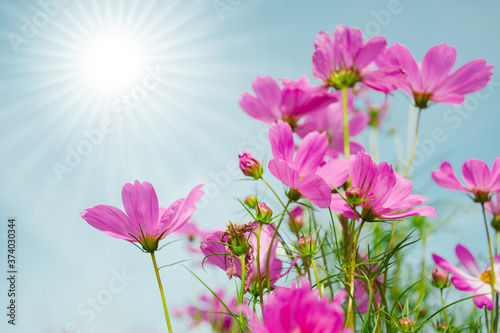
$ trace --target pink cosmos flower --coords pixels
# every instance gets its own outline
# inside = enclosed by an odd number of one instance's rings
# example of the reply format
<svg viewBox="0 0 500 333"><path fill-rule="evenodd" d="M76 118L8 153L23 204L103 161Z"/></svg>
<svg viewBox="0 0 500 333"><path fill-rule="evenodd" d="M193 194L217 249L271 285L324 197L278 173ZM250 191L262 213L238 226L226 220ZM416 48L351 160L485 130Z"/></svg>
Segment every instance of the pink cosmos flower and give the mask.
<svg viewBox="0 0 500 333"><path fill-rule="evenodd" d="M353 88L357 82L361 82L373 89L387 93L393 90L397 89L397 83L405 75L400 66L379 66L379 69L371 69L369 65L373 63L386 47L386 40L381 36L376 36L363 43L363 33L358 29L351 28L343 25L338 25L335 30L333 37L329 34L323 31L318 34L314 43L315 49L313 56L313 72L314 76L324 81L328 86L332 86L336 89L349 88Z"/></svg>
<svg viewBox="0 0 500 333"><path fill-rule="evenodd" d="M495 197L490 201L485 204L485 207L488 212L492 215L494 220L500 222L500 192L496 192Z"/></svg>
<svg viewBox="0 0 500 333"><path fill-rule="evenodd" d="M226 271L229 277L236 276L241 278L242 274L241 263L239 259L228 252L225 245L221 244L222 231L217 231L208 237L200 246L201 250L206 256L205 261L216 266ZM247 262L245 274L245 290L247 291L257 283L258 279L256 258L257 248L257 240L255 235L258 230L258 224L255 224L252 230L245 235L250 245L250 253L246 255L252 259ZM268 252L270 247L274 229L271 225L263 225L261 232L260 245L260 253L259 257L260 261L261 281L267 280L266 269L266 264ZM277 258L276 251L278 244L278 237L276 237L273 243L270 256L270 280L272 287L279 278L286 274L282 274L282 262Z"/></svg>
<svg viewBox="0 0 500 333"><path fill-rule="evenodd" d="M111 236L133 242L139 242L146 252L152 252L157 250L159 241L169 234L184 226L184 224L188 221L195 211L195 203L202 197L204 192L199 189L204 185L200 185L194 188L185 199L178 199L168 208L159 207L156 193L153 187L150 183L146 182L140 183L137 179L133 185L129 183L125 184L122 190L122 199L125 210L125 213L113 206L105 205L100 205L87 209L80 214L85 221L102 232Z"/></svg>
<svg viewBox="0 0 500 333"><path fill-rule="evenodd" d="M351 331L348 329L344 329L344 314L341 305L342 300L345 296L344 292L330 303L326 297L320 298L317 290L311 290L311 286L307 280L303 278L301 288L292 283L291 288L278 287L267 299L262 308L262 315L263 319L260 323L254 316L250 321L250 328L253 333L288 333L292 332L309 333L346 333Z"/></svg>
<svg viewBox="0 0 500 333"><path fill-rule="evenodd" d="M308 134L315 131L322 133L326 133L329 144L327 151L327 155L333 158L338 158L339 155L344 154L344 128L342 103L333 103L305 116L303 122L297 126L296 132L302 139ZM348 110L351 111L349 116L350 118L349 122L350 150L351 154L355 154L360 151L365 151L364 146L356 142L352 141L351 137L353 137L361 133L368 126L369 117L364 113L354 111L354 96L349 92L348 102L349 100Z"/></svg>
<svg viewBox="0 0 500 333"><path fill-rule="evenodd" d="M397 219L404 217L417 215L422 216L432 216L436 217L436 212L433 207L425 206L416 207L428 199L422 195L410 194L412 190L412 182L393 170L391 165L389 165L385 162L378 164L372 161L370 155L360 152L349 157L349 171L353 188L357 188L361 189L363 201L356 207L361 207L361 212L357 215L366 221ZM339 194L335 193L332 197L331 209L348 218L353 218L354 213L352 209L342 198Z"/></svg>
<svg viewBox="0 0 500 333"><path fill-rule="evenodd" d="M500 157L497 157L493 163L491 171L486 163L483 161L475 159L470 159L465 162L462 167L462 174L466 185L463 185L457 178L450 163L447 161L442 162L439 170L432 171L431 176L435 183L445 188L472 194L475 196L474 201L483 203L490 200L490 194L494 192L500 191Z"/></svg>
<svg viewBox="0 0 500 333"><path fill-rule="evenodd" d="M491 279L492 280L491 264L489 264L483 272L481 272L474 257L469 250L460 244L456 245L456 253L457 257L466 270L466 272L461 270L453 264L447 261L438 255L433 254L433 260L438 266L452 274L451 282L458 290L474 292L474 302L478 308L483 308L485 305L490 312L494 306L492 299ZM495 291L500 293L500 255L498 255L494 258L495 286Z"/></svg>
<svg viewBox="0 0 500 333"><path fill-rule="evenodd" d="M415 106L422 108L428 107L428 102L439 102L457 105L461 104L464 100L466 94L479 90L486 86L491 79L493 65L487 65L486 59L476 59L462 66L453 72L451 71L455 64L457 56L455 48L449 46L445 43L431 47L426 53L420 67L417 63L410 52L405 46L395 43L395 45L388 48L377 60L377 64L383 66L393 65L397 66L401 66L407 74L404 80L399 81L399 88L415 100Z"/></svg>
<svg viewBox="0 0 500 333"><path fill-rule="evenodd" d="M240 106L247 114L256 119L270 124L278 120L283 120L289 122L294 127L300 117L318 108L323 107L337 100L335 96L322 87L314 87L309 85L307 77L303 76L297 81L286 79L281 80L284 87L280 88L277 82L268 75L263 77L259 77L251 83L256 96L255 97L246 92L243 93L239 102Z"/></svg>
<svg viewBox="0 0 500 333"><path fill-rule="evenodd" d="M199 298L199 303L196 305L190 305L184 308L178 308L173 310L178 317L186 317L191 319L189 327L194 327L204 323L209 323L216 332L227 333L234 332L238 327L237 323L229 313L227 313L227 310L220 301L221 299L227 307L234 313L236 313L238 306L238 300L235 295L227 296L223 288L219 288L214 291L219 298L212 294L202 294Z"/></svg>
<svg viewBox="0 0 500 333"><path fill-rule="evenodd" d="M345 162L332 160L318 169L323 163L324 157L328 148L328 142L326 138L326 133L312 132L306 135L298 147L294 158L294 144L293 133L290 125L282 121L278 121L270 126L269 137L274 158L269 163L268 167L270 172L287 186L289 186L294 195L304 196L320 208L327 208L330 203L332 189L329 184L337 187L343 184L347 178L347 165Z"/></svg>

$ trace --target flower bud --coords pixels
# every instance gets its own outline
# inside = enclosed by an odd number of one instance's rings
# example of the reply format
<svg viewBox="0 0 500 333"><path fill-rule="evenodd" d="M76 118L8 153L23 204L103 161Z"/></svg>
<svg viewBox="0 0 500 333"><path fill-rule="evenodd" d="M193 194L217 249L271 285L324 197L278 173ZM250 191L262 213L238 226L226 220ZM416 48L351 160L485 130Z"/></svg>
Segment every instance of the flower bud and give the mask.
<svg viewBox="0 0 500 333"><path fill-rule="evenodd" d="M248 207L252 209L255 208L258 203L258 202L257 198L255 194L252 194L246 197L244 202Z"/></svg>
<svg viewBox="0 0 500 333"><path fill-rule="evenodd" d="M237 225L230 224L226 232L227 234L227 243L231 248L234 255L238 257L247 253L250 249L250 245L248 241L247 236L241 226Z"/></svg>
<svg viewBox="0 0 500 333"><path fill-rule="evenodd" d="M495 215L494 219L492 220L491 224L494 228L496 231L500 231L500 215Z"/></svg>
<svg viewBox="0 0 500 333"><path fill-rule="evenodd" d="M446 288L450 286L449 276L448 272L438 268L434 268L432 271L432 285L436 287L437 288L442 289Z"/></svg>
<svg viewBox="0 0 500 333"><path fill-rule="evenodd" d="M345 194L349 204L354 205L359 205L361 202L363 194L361 189L356 187L350 187L346 190Z"/></svg>
<svg viewBox="0 0 500 333"><path fill-rule="evenodd" d="M315 254L316 250L316 243L313 237L309 236L301 236L299 240L297 245L298 249L302 252L302 256L311 256Z"/></svg>
<svg viewBox="0 0 500 333"><path fill-rule="evenodd" d="M252 157L252 155L246 151L243 150L241 155L239 155L239 165L241 170L245 176L252 177L255 179L260 179L263 173L263 170L259 161Z"/></svg>
<svg viewBox="0 0 500 333"><path fill-rule="evenodd" d="M446 323L445 323L442 322L438 324L437 327L438 332L444 332L446 331L448 327Z"/></svg>
<svg viewBox="0 0 500 333"><path fill-rule="evenodd" d="M290 211L290 216L288 219L288 225L289 225L292 232L296 233L300 231L304 224L302 212L302 208L301 206L297 206L297 207Z"/></svg>
<svg viewBox="0 0 500 333"><path fill-rule="evenodd" d="M404 328L411 328L413 325L413 323L411 319L407 317L401 317L399 320L400 325Z"/></svg>
<svg viewBox="0 0 500 333"><path fill-rule="evenodd" d="M259 222L269 222L271 219L273 213L271 209L267 206L265 202L262 202L255 206L256 214L256 220Z"/></svg>

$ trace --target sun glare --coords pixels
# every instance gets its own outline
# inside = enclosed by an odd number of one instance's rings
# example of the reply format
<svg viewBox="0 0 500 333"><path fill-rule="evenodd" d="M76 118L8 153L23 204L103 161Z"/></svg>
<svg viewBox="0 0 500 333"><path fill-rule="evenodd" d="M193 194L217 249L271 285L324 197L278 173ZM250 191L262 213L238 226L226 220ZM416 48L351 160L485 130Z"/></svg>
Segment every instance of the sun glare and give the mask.
<svg viewBox="0 0 500 333"><path fill-rule="evenodd" d="M126 89L137 79L143 69L144 65L139 50L139 46L130 38L114 34L103 36L89 42L88 47L82 59L83 65L83 71L90 84L101 90L114 92Z"/></svg>

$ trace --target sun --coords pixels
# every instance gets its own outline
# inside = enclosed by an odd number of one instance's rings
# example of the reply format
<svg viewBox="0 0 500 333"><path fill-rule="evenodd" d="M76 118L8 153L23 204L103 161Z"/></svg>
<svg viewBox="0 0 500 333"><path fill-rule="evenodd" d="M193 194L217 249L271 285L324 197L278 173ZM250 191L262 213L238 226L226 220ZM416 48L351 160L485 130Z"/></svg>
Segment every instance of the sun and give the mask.
<svg viewBox="0 0 500 333"><path fill-rule="evenodd" d="M141 55L139 43L129 36L118 33L109 33L98 36L96 36L88 40L81 58L81 66L82 72L88 84L99 90L106 92L118 92L127 89L136 81L144 69L143 59Z"/></svg>

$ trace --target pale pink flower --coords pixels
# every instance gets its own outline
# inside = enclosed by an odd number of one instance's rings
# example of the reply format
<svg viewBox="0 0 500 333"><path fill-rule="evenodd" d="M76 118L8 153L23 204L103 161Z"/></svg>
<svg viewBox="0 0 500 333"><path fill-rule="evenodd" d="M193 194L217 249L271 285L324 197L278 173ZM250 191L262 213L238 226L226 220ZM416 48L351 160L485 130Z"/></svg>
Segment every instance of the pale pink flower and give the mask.
<svg viewBox="0 0 500 333"><path fill-rule="evenodd" d="M298 125L295 131L301 138L312 132L316 131L320 133L325 133L329 143L327 153L328 157L337 158L344 153L344 123L342 105L341 103L333 103L329 105L309 114L304 117L303 122ZM365 150L363 145L354 141L352 137L356 136L363 132L367 126L370 118L364 113L355 111L354 106L354 96L349 92L348 97L349 105L348 103L349 116L349 142L351 155Z"/></svg>
<svg viewBox="0 0 500 333"><path fill-rule="evenodd" d="M262 308L262 322L260 322L253 316L250 321L250 328L253 333L289 333L293 332L308 333L346 333L351 331L348 329L344 329L344 313L340 304L345 296L345 292L341 292L330 304L327 297L320 298L317 290L311 290L311 286L304 277L301 288L292 283L291 288L278 287L274 291L267 299Z"/></svg>
<svg viewBox="0 0 500 333"><path fill-rule="evenodd" d="M399 66L379 66L379 69L373 69L369 67L385 49L387 43L384 37L380 36L376 36L363 43L363 33L358 29L351 28L343 25L336 26L333 36L323 31L318 34L314 43L315 49L313 56L313 72L314 76L324 81L326 85L334 87L336 89L349 88L353 88L356 83L361 82L373 89L387 93L393 90L397 89L397 83L405 75Z"/></svg>
<svg viewBox="0 0 500 333"><path fill-rule="evenodd" d="M256 119L270 124L278 120L283 120L295 126L300 117L318 108L323 107L337 100L335 96L322 87L315 87L309 85L307 77L303 76L297 81L286 79L281 80L283 87L281 88L275 80L268 75L263 77L259 77L251 83L256 95L255 97L246 92L243 93L239 102L240 106L247 114Z"/></svg>
<svg viewBox="0 0 500 333"><path fill-rule="evenodd" d="M197 245L199 240L203 240L215 231L204 230L199 228L196 223L195 223L190 220L181 228L175 231L176 234L182 235L186 237L189 241L186 245L186 249L191 252L195 254L200 254L201 252Z"/></svg>
<svg viewBox="0 0 500 333"><path fill-rule="evenodd" d="M295 149L294 144L293 133L290 125L282 121L278 121L270 126L269 137L274 158L269 163L268 167L270 172L293 191L303 196L321 208L326 208L330 205L332 187L329 184L337 187L343 184L347 178L347 163L340 161L330 161L318 170L323 161L328 148L328 142L326 138L326 133L312 132L306 135L298 147L294 158Z"/></svg>
<svg viewBox="0 0 500 333"><path fill-rule="evenodd" d="M475 159L469 159L462 165L462 173L465 184L464 186L457 178L450 163L447 161L442 162L439 170L432 171L431 176L435 183L445 188L473 194L475 202L486 202L490 200L490 195L494 192L500 191L500 157L497 157L493 163L492 169L490 170L487 164L483 161Z"/></svg>
<svg viewBox="0 0 500 333"><path fill-rule="evenodd" d="M358 154L349 156L349 172L351 179L352 187L361 189L363 201L357 206L362 209L357 215L366 221L398 219L409 216L419 215L420 216L432 216L436 217L436 212L434 208L429 206L418 206L428 199L422 195L411 194L412 188L412 182L393 170L392 166L384 162L377 164L371 160L371 156L360 151ZM348 218L353 218L354 214L353 210L342 198L339 194L332 194L332 198L331 209L339 213Z"/></svg>
<svg viewBox="0 0 500 333"><path fill-rule="evenodd" d="M405 78L399 82L399 88L407 94L415 99L415 106L422 108L428 107L428 102L439 102L457 105L461 104L464 100L466 94L479 90L486 86L491 79L493 65L487 65L486 59L476 59L462 66L453 72L451 71L455 64L457 56L455 48L449 46L445 43L431 47L425 55L421 65L417 64L410 51L405 46L395 43L396 44L388 48L377 60L377 64L383 66L401 66L407 74Z"/></svg>
<svg viewBox="0 0 500 333"><path fill-rule="evenodd" d="M371 102L370 99L366 99L365 102L370 120L369 125L374 128L379 129L382 123L387 118L389 109L391 104L387 98L380 104L376 105Z"/></svg>
<svg viewBox="0 0 500 333"><path fill-rule="evenodd" d="M452 274L451 283L458 289L464 291L474 292L474 302L478 308L483 308L485 305L490 312L494 306L492 299L492 293L491 282L493 277L495 282L495 291L500 293L500 255L494 256L494 269L495 277L492 276L491 267L489 263L485 270L481 272L474 257L469 250L460 244L456 245L456 253L457 257L466 270L465 272L461 270L453 264L438 255L433 254L433 260L438 266Z"/></svg>
<svg viewBox="0 0 500 333"><path fill-rule="evenodd" d="M126 183L122 190L122 199L124 207L126 213L113 206L105 205L100 205L87 209L80 214L84 220L97 229L111 236L133 242L139 242L145 251L152 252L157 250L159 241L169 234L184 226L184 225L192 216L196 209L195 203L202 197L204 192L199 189L204 185L200 185L194 188L185 199L178 199L168 208L159 207L157 195L153 187L150 183L146 182L141 183L136 180L134 184Z"/></svg>
<svg viewBox="0 0 500 333"><path fill-rule="evenodd" d="M218 332L225 333L233 332L239 327L237 323L224 306L220 300L234 313L236 313L238 309L238 298L234 295L227 296L223 288L217 288L215 291L216 296L210 293L200 295L198 304L194 305L189 305L184 308L175 308L174 313L180 317L186 317L190 319L189 327L194 327L204 323L210 324L212 328ZM245 299L243 303L247 303Z"/></svg>

